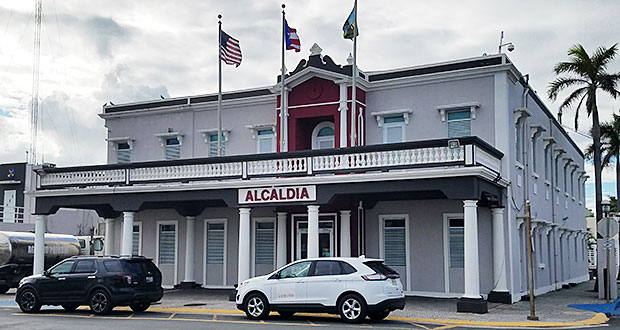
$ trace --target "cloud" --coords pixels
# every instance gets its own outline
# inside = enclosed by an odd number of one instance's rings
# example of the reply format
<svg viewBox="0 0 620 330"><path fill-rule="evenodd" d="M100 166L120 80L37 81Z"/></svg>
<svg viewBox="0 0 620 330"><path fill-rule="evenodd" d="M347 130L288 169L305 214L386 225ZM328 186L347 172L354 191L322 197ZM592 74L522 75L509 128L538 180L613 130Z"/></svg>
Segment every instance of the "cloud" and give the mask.
<svg viewBox="0 0 620 330"><path fill-rule="evenodd" d="M165 97L170 97L166 87L162 85L154 87L140 84L135 85L125 80L125 78L131 74L131 71L127 65L121 64L117 64L110 72L106 73L100 90L95 93L95 96L101 101L107 102L112 101L115 103L123 103L159 99L161 94ZM132 79L126 79L130 81Z"/></svg>
<svg viewBox="0 0 620 330"><path fill-rule="evenodd" d="M86 28L85 33L93 37L95 42L95 46L98 54L103 57L111 57L113 53L112 49L114 44L118 44L119 45L127 42L130 36L130 32L127 28L120 25L113 19L96 16L86 19L83 23Z"/></svg>

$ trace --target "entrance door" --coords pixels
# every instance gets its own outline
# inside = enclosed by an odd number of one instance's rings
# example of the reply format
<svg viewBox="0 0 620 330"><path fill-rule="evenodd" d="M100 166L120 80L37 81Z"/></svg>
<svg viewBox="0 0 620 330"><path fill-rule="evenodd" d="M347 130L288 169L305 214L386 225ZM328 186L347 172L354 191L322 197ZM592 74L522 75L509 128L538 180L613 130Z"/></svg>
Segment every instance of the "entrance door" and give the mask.
<svg viewBox="0 0 620 330"><path fill-rule="evenodd" d="M319 257L331 257L335 256L334 251L334 220L321 220L319 223ZM308 222L306 221L299 221L297 224L296 253L296 260L307 258Z"/></svg>
<svg viewBox="0 0 620 330"><path fill-rule="evenodd" d="M15 212L16 194L16 190L7 190L4 191L3 216L2 215L3 222L14 223L16 222Z"/></svg>
<svg viewBox="0 0 620 330"><path fill-rule="evenodd" d="M160 221L158 224L158 234L157 238L158 242L157 259L157 263L162 273L162 287L169 288L173 287L177 281L176 277L177 277L176 271L177 267L177 225L176 221Z"/></svg>
<svg viewBox="0 0 620 330"><path fill-rule="evenodd" d="M220 286L225 285L226 273L226 239L227 235L226 230L226 219L220 220L205 220L205 245L206 249L205 254L205 266L204 271L205 277L203 282L205 286Z"/></svg>

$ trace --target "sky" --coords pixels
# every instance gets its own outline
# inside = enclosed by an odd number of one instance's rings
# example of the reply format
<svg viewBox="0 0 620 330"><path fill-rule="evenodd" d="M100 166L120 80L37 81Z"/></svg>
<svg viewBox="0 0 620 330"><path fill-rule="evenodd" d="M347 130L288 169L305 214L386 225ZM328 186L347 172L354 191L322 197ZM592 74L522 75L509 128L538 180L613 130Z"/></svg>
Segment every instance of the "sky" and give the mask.
<svg viewBox="0 0 620 330"><path fill-rule="evenodd" d="M106 129L101 118L102 105L111 101L116 104L154 99L213 93L217 91L217 15L222 14L223 30L240 41L244 60L238 68L223 66L223 91L274 86L280 68L281 4L285 3L288 24L301 36L302 53L286 52L287 67L292 70L300 60L308 57L310 47L316 42L336 63L345 64L351 49L351 41L342 38L342 26L353 6L353 0L274 1L268 0L189 1L149 0L43 0L40 69L40 135L39 160L64 166L106 163ZM547 85L554 79L553 64L567 59L567 49L579 42L591 53L599 46L611 46L618 41L620 1L520 1L482 0L426 1L396 0L386 1L358 0L359 31L357 63L361 70L372 71L436 63L497 53L501 30L505 33L504 42L513 42L515 49L507 54L522 73L530 75L530 83L552 112L556 113L560 101L552 102L546 98ZM0 158L0 163L25 161L30 139L29 117L32 91L34 0L1 0L0 5ZM601 121L608 120L613 112L620 113L620 102L599 93L598 103ZM615 176L612 169L603 172L604 195L615 195ZM587 133L591 127L584 111L580 116L579 131ZM572 131L571 136L582 148L591 142L588 138ZM574 108L564 112L564 124L573 126ZM607 68L611 72L620 72L620 57ZM586 164L590 177L587 186L593 186L592 164ZM588 208L594 204L591 187L587 197Z"/></svg>

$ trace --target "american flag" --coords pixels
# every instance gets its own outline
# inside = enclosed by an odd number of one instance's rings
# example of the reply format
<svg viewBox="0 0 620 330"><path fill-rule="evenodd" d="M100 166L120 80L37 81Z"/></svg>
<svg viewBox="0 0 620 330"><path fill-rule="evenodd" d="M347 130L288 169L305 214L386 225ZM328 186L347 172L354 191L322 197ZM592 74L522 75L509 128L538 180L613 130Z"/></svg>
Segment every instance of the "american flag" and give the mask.
<svg viewBox="0 0 620 330"><path fill-rule="evenodd" d="M300 40L296 32L296 29L289 27L287 22L285 19L285 35L286 49L289 50L294 49L296 53L297 52L300 52L301 48L300 44Z"/></svg>
<svg viewBox="0 0 620 330"><path fill-rule="evenodd" d="M238 40L233 38L227 34L223 31L221 31L220 40L220 59L229 65L234 65L237 67L241 64L242 56L240 46Z"/></svg>

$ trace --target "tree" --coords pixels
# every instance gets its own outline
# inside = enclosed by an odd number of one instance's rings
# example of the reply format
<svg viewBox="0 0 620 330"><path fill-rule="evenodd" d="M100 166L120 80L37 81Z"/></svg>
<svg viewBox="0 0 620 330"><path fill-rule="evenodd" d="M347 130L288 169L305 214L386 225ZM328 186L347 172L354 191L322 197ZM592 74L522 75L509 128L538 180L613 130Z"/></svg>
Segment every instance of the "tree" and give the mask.
<svg viewBox="0 0 620 330"><path fill-rule="evenodd" d="M548 96L550 100L555 101L561 92L572 87L577 87L564 100L559 107L560 111L577 103L575 114L575 129L578 129L578 121L579 111L585 100L586 114L592 118L592 130L595 185L595 206L597 221L602 218L602 209L601 205L602 197L601 171L602 167L601 160L600 125L596 94L599 89L605 92L615 99L620 95L617 85L620 80L620 73L611 74L606 72L607 65L615 58L617 51L617 44L613 44L610 48L600 47L590 56L581 44L576 44L568 50L569 61L559 62L554 67L554 71L558 77L549 84Z"/></svg>
<svg viewBox="0 0 620 330"><path fill-rule="evenodd" d="M612 196L610 196L610 212L619 212L618 205L618 200L616 197Z"/></svg>
<svg viewBox="0 0 620 330"><path fill-rule="evenodd" d="M613 119L600 125L601 145L602 167L610 167L612 163L615 158L616 182L616 199L620 194L620 115L613 114ZM593 158L593 145L590 145L586 150L586 157Z"/></svg>

